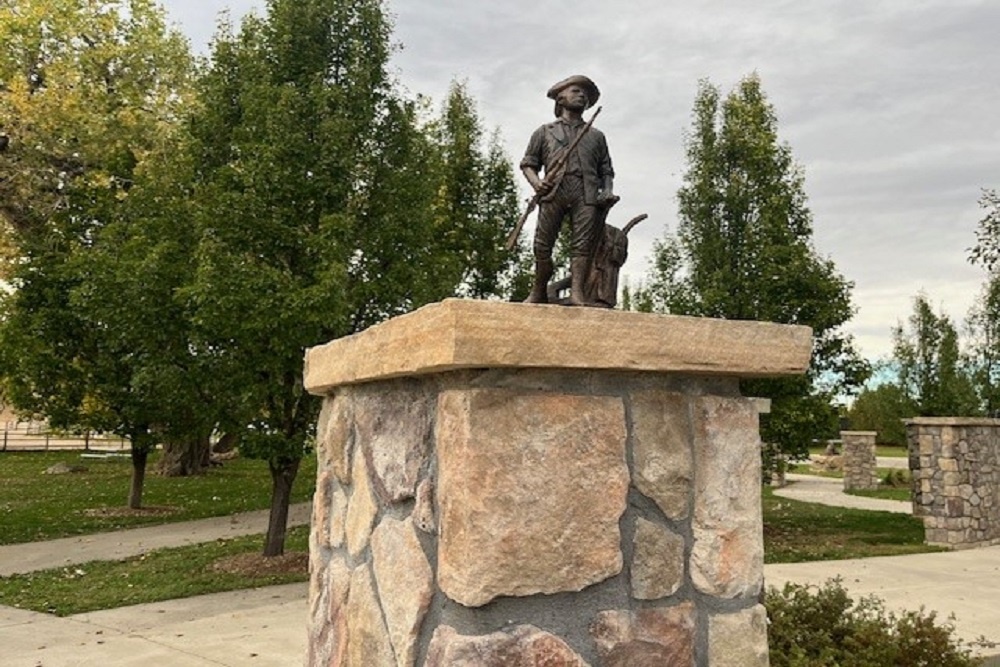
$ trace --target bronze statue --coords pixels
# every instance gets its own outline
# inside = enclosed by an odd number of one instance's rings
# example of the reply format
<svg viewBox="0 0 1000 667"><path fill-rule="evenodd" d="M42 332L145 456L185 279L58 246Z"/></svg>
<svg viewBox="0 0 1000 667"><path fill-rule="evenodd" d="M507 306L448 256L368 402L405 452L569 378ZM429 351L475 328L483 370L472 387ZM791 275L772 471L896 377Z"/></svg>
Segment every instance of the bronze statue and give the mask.
<svg viewBox="0 0 1000 667"><path fill-rule="evenodd" d="M572 228L569 297L558 302L578 306L590 305L613 306L615 300L598 299L595 290L587 288L588 278L606 235L605 222L608 210L620 199L613 192L614 171L604 134L592 127L593 118L585 124L582 113L595 104L600 95L598 88L589 77L574 75L552 86L546 95L555 101L556 121L542 126L533 133L519 167L536 193L519 226L538 202L540 211L534 238L535 277L527 303L549 303L549 283L554 271L552 252L564 218L568 216ZM520 230L518 226L511 235L515 239ZM617 286L617 266L613 283Z"/></svg>

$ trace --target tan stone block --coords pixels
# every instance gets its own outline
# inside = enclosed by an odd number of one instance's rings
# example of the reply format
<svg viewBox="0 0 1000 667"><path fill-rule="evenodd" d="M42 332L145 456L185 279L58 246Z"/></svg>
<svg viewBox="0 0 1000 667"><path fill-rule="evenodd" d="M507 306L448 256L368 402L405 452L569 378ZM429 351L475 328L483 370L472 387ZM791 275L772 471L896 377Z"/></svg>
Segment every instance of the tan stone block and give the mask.
<svg viewBox="0 0 1000 667"><path fill-rule="evenodd" d="M434 509L433 483L431 478L426 478L418 485L413 513L414 523L421 531L433 535L436 531L436 519Z"/></svg>
<svg viewBox="0 0 1000 667"><path fill-rule="evenodd" d="M337 396L328 396L324 398L317 424L317 451L319 471L332 471L342 484L351 484L351 458L354 446L353 412L352 393L350 389L339 391Z"/></svg>
<svg viewBox="0 0 1000 667"><path fill-rule="evenodd" d="M346 518L348 506L348 498L346 492L340 484L335 482L332 487L332 491L330 495L330 508L328 528L329 541L330 547L337 549L344 545L346 536Z"/></svg>
<svg viewBox="0 0 1000 667"><path fill-rule="evenodd" d="M346 543L350 554L356 557L367 547L371 533L372 525L377 515L378 509L371 487L365 459L363 456L355 456L351 475L353 482L345 523Z"/></svg>
<svg viewBox="0 0 1000 667"><path fill-rule="evenodd" d="M579 590L619 573L622 567L619 520L625 509L629 478L625 455L624 406L618 398L483 389L445 391L440 395L437 426L438 486L436 491L439 511L438 583L447 596L467 606L479 606L500 595L518 596Z"/></svg>
<svg viewBox="0 0 1000 667"><path fill-rule="evenodd" d="M709 667L768 667L769 661L767 635L767 617L765 607L758 605L737 613L713 615L709 621Z"/></svg>
<svg viewBox="0 0 1000 667"><path fill-rule="evenodd" d="M433 575L431 567L416 536L412 518L401 521L386 517L375 530L372 536L372 563L387 627L396 658L396 667L410 667L415 663L416 647L420 627L433 595Z"/></svg>
<svg viewBox="0 0 1000 667"><path fill-rule="evenodd" d="M703 593L725 598L756 596L762 584L763 568L763 549L761 497L760 445L757 413L747 399L704 396L695 401L695 449L698 453L695 464L695 499L692 525L694 541L690 561L691 578L696 588Z"/></svg>
<svg viewBox="0 0 1000 667"><path fill-rule="evenodd" d="M317 473L316 489L313 495L310 524L312 535L319 547L330 547L330 531L331 494L333 474L329 469Z"/></svg>
<svg viewBox="0 0 1000 667"><path fill-rule="evenodd" d="M693 465L690 436L691 430L688 402L682 394L658 390L636 392L632 396L632 410L634 449L634 482L638 490L656 502L667 517L677 521L687 517L690 511L691 488L693 475Z"/></svg>
<svg viewBox="0 0 1000 667"><path fill-rule="evenodd" d="M633 598L645 600L653 600L673 595L680 587L683 581L684 569L684 538L662 526L641 518L637 518L635 529L633 559L631 566L631 585Z"/></svg>
<svg viewBox="0 0 1000 667"><path fill-rule="evenodd" d="M686 602L672 607L642 609L634 612L619 610L601 612L591 625L590 631L603 667L690 667L694 665L695 622L696 614L694 603Z"/></svg>
<svg viewBox="0 0 1000 667"><path fill-rule="evenodd" d="M421 468L428 455L433 403L431 393L419 382L395 381L381 384L360 394L356 401L355 410L356 437L369 461L376 493L386 503L395 503L413 497Z"/></svg>
<svg viewBox="0 0 1000 667"><path fill-rule="evenodd" d="M338 386L382 379L473 368L575 368L579 369L678 372L743 377L797 375L808 369L812 345L811 331L806 327L756 322L687 317L598 309L572 309L492 301L448 299L372 327L365 331L307 350L304 383L309 392L323 396Z"/></svg>
<svg viewBox="0 0 1000 667"><path fill-rule="evenodd" d="M330 570L325 562L318 568L318 560L314 561L310 553L310 579L308 595L309 614L308 619L308 634L310 646L327 644L330 626L329 583ZM326 652L321 652L315 658L310 658L308 664L325 664L328 659Z"/></svg>
<svg viewBox="0 0 1000 667"><path fill-rule="evenodd" d="M348 623L348 597L350 590L352 578L351 571L344 562L342 558L336 557L331 559L327 578L328 588L327 602L329 606L328 615L329 621L328 646L324 652L329 658L329 663L323 663L323 667L344 667L347 663Z"/></svg>
<svg viewBox="0 0 1000 667"><path fill-rule="evenodd" d="M345 667L390 667L396 663L390 639L375 591L372 574L368 565L361 565L352 572L345 610L346 622L346 656Z"/></svg>
<svg viewBox="0 0 1000 667"><path fill-rule="evenodd" d="M461 636L451 626L443 625L437 628L432 637L424 667L591 667L568 644L558 637L532 626L524 625L516 627L510 633L500 632L482 636Z"/></svg>

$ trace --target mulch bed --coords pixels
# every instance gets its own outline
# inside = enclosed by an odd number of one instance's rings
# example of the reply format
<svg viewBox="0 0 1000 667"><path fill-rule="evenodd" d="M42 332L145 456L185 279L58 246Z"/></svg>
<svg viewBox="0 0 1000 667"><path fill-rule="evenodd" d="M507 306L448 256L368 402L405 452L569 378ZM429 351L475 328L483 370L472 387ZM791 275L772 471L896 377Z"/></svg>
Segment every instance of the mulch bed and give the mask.
<svg viewBox="0 0 1000 667"><path fill-rule="evenodd" d="M304 552L288 552L280 556L266 558L259 553L248 553L227 557L217 561L210 567L213 571L221 573L236 574L248 577L261 577L285 574L307 574L309 555Z"/></svg>

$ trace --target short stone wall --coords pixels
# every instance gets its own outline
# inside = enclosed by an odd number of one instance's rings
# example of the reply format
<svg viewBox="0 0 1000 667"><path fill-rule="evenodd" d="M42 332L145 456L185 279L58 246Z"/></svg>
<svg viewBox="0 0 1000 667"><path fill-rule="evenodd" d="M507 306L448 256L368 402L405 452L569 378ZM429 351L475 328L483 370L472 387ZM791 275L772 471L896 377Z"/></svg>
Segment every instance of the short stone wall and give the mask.
<svg viewBox="0 0 1000 667"><path fill-rule="evenodd" d="M873 489L878 487L879 481L877 470L876 441L877 432L847 431L840 432L842 444L843 481L845 491Z"/></svg>
<svg viewBox="0 0 1000 667"><path fill-rule="evenodd" d="M1000 420L967 418L920 418L906 421L910 471L912 475L914 515L923 518L927 543L955 548L967 548L1000 544Z"/></svg>
<svg viewBox="0 0 1000 667"><path fill-rule="evenodd" d="M720 326L683 317L637 321L634 314L536 306L448 303L309 353L305 387L325 396L317 433L318 474L310 547L309 665L375 667L684 665L700 667L765 667L768 663L766 612L759 602L763 573L760 450L757 402L739 395L737 371L728 376L711 351L727 355L747 374L760 362L781 364L782 374L804 371L811 350L808 330L733 322L736 345L689 328ZM658 337L614 335L607 351L641 370L558 368L580 336L590 344L625 321L665 331ZM393 360L372 356L379 349L413 349L420 359ZM675 344L657 350L670 335L705 348L703 358ZM767 332L793 333L794 344L782 351ZM481 317L451 319L446 312L474 308ZM478 336L497 336L497 346L468 344ZM557 324L570 316L579 318L573 330ZM421 335L408 344L402 326ZM691 363L710 372L682 372ZM588 317L603 326L586 331ZM776 374L767 367L757 367L757 375Z"/></svg>

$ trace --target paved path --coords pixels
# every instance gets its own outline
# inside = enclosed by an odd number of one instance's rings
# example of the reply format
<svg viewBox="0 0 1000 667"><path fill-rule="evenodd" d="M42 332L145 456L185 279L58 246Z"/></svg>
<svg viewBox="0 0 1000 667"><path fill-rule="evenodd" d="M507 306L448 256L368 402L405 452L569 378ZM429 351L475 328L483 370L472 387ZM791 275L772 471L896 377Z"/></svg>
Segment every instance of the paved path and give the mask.
<svg viewBox="0 0 1000 667"><path fill-rule="evenodd" d="M0 663L5 667L247 667L301 667L305 653L307 612L306 608L307 584L300 583L249 590L229 592L127 607L62 618L0 606Z"/></svg>
<svg viewBox="0 0 1000 667"><path fill-rule="evenodd" d="M117 560L162 548L187 545L246 535L267 533L268 511L263 510L221 517L169 524L32 543L0 546L0 576L66 566L97 560ZM301 503L290 507L288 527L308 524L310 515L310 503Z"/></svg>
<svg viewBox="0 0 1000 667"><path fill-rule="evenodd" d="M877 457L877 467L884 468L909 469L909 462L907 457Z"/></svg>
<svg viewBox="0 0 1000 667"><path fill-rule="evenodd" d="M774 489L774 495L796 500L840 507L907 514L912 514L912 506L910 502L871 498L846 494L843 491L843 479L790 473L786 475L786 480L791 483L785 487Z"/></svg>

